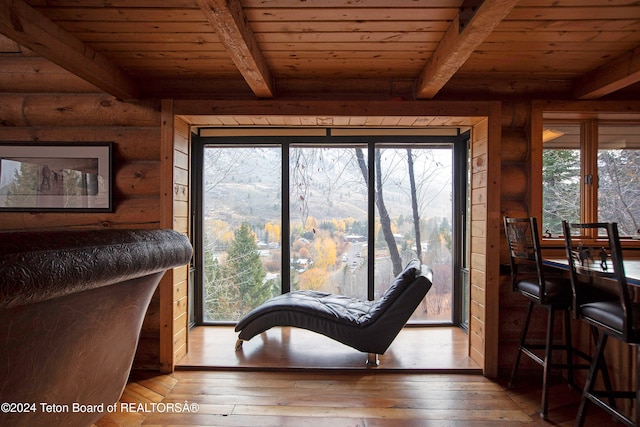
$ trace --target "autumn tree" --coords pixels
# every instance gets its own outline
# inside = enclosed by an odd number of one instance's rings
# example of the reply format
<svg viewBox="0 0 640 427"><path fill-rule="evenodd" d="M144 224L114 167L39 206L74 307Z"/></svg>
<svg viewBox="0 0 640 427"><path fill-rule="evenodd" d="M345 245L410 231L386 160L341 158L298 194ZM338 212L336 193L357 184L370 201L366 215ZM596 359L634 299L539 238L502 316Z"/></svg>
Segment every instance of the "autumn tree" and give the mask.
<svg viewBox="0 0 640 427"><path fill-rule="evenodd" d="M326 268L334 266L337 260L337 246L332 238L326 237L322 237L314 240L314 262L316 267L326 269Z"/></svg>
<svg viewBox="0 0 640 427"><path fill-rule="evenodd" d="M325 291L333 291L326 288L327 284L329 281L330 276L327 271L317 267L315 267L308 270L303 274L299 276L299 283L300 289L310 290Z"/></svg>

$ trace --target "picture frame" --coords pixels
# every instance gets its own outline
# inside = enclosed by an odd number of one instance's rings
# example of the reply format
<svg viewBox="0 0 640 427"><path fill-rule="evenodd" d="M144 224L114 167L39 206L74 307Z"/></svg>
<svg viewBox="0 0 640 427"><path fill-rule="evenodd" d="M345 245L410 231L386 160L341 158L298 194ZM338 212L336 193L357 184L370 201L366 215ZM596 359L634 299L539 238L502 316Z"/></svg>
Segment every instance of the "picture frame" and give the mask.
<svg viewBox="0 0 640 427"><path fill-rule="evenodd" d="M113 189L112 162L113 142L73 143L47 142L0 142L0 211L11 211L32 212L36 211L53 212L113 212Z"/></svg>

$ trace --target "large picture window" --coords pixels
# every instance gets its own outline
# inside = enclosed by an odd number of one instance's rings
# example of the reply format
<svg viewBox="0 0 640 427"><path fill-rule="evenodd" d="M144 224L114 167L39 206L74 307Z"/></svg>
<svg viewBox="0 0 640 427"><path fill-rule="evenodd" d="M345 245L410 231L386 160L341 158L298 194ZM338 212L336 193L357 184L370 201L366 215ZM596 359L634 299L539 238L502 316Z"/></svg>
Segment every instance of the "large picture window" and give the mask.
<svg viewBox="0 0 640 427"><path fill-rule="evenodd" d="M434 270L434 287L412 317L411 323L452 323L454 318L454 199L454 145L456 138L444 137L429 141L372 141L334 138L308 141L277 139L267 141L248 138L196 138L199 155L195 169L200 171L199 214L198 224L201 295L198 302L202 324L232 323L271 297L290 290L309 289L368 299L380 297L407 262L417 257Z"/></svg>

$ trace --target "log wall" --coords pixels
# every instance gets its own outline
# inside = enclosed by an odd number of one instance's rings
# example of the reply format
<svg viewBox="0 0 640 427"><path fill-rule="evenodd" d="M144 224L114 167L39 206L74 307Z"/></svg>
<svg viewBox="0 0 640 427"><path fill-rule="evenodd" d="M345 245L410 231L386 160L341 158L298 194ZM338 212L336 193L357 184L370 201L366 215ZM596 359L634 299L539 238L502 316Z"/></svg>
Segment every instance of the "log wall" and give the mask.
<svg viewBox="0 0 640 427"><path fill-rule="evenodd" d="M113 195L114 211L110 213L30 213L0 212L0 230L49 229L91 229L114 228L153 229L161 227L160 194L161 160L160 156L161 124L161 106L160 101L122 102L91 87L85 83L52 65L42 66L42 61L28 59L27 63L34 67L22 66L18 75L14 70L7 77L11 83L4 80L0 94L0 142L68 142L80 144L96 141L114 141L113 166ZM137 368L158 369L160 365L160 309L158 292L156 292L146 316L134 365Z"/></svg>
<svg viewBox="0 0 640 427"><path fill-rule="evenodd" d="M525 217L530 215L531 210L528 201L530 197L529 191L530 163L530 141L528 135L528 127L530 120L530 107L528 103L512 103L507 106L503 106L501 165L502 176L501 209L501 216ZM506 237L501 223L500 264L503 268L500 277L500 325L499 329L500 341L500 376L507 377L515 360L520 334L529 301L518 293L513 292L508 268L504 268L509 265L509 256L507 250ZM546 334L546 319L544 310L537 310L534 315L529 331L533 339L543 341ZM537 365L530 361L528 357L523 357L521 363L522 370L528 370L539 369Z"/></svg>
<svg viewBox="0 0 640 427"><path fill-rule="evenodd" d="M189 233L189 126L174 115L180 101L157 101L123 102L103 93L61 69L36 58L28 58L18 66L4 67L0 59L0 141L62 141L80 144L95 141L114 141L114 213L0 213L0 230L96 228L174 228L185 233ZM499 267L508 263L504 234L501 230L501 215L517 216L535 214L536 207L532 205L531 186L536 166L531 160L531 136L532 101L528 100L515 101L511 97L502 99L492 111L500 117L497 127L489 120L474 130L472 199L474 220L472 224L472 286L470 352L474 358L487 363L487 375L507 372L513 360L525 302L511 291L508 274L499 272ZM152 302L144 326L135 367L170 371L187 349L187 301L188 267L169 272ZM617 360L622 368L615 372L618 378L624 377L630 365L626 352L620 350L608 360ZM427 101L419 112L410 107L405 114L434 114L450 110ZM318 109L335 108L335 114L349 114L350 105L326 102ZM239 113L246 113L253 101L224 104L225 108L240 108ZM486 310L491 299L499 301L499 310ZM535 332L543 336L544 328L542 319L538 319ZM214 111L199 103L192 103L202 111ZM405 104L399 103L393 108L402 110ZM276 115L288 113L273 108ZM570 107L577 110L580 106L574 103ZM186 113L197 114L187 108Z"/></svg>

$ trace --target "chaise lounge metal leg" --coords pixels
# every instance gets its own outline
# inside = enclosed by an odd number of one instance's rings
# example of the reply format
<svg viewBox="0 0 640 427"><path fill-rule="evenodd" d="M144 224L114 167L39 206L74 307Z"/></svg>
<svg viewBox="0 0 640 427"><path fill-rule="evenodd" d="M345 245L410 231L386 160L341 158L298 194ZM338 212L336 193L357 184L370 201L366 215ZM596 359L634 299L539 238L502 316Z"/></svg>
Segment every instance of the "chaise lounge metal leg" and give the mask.
<svg viewBox="0 0 640 427"><path fill-rule="evenodd" d="M235 344L235 351L239 351L241 348L242 350L243 340L238 338Z"/></svg>
<svg viewBox="0 0 640 427"><path fill-rule="evenodd" d="M368 356L366 364L368 366L372 366L374 367L379 365L378 353L368 353Z"/></svg>

